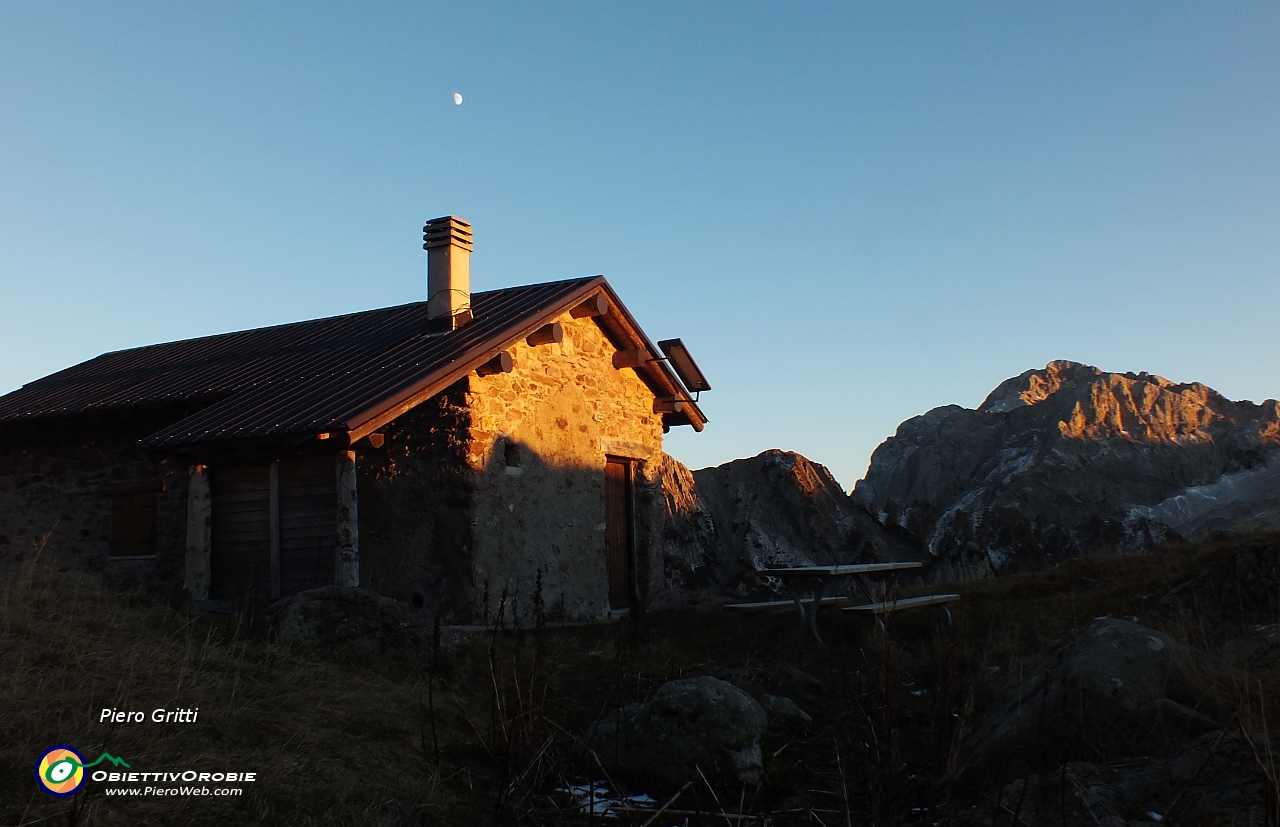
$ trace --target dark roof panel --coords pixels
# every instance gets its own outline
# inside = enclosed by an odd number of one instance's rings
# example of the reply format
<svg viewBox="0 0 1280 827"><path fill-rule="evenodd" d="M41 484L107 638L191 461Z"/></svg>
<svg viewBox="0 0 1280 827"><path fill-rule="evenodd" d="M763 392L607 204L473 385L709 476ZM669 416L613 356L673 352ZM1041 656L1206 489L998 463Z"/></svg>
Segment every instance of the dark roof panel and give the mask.
<svg viewBox="0 0 1280 827"><path fill-rule="evenodd" d="M399 313L372 321L370 335L378 345L363 347L358 339L345 349L340 341L294 362L287 371L277 366L272 375L144 440L144 446L157 447L220 440L341 431L357 426L370 409L386 405L432 380L455 382L464 364L487 360L493 349L503 349L513 332L539 323L550 310L603 280L585 279L472 294L473 321L461 329L440 336L424 336L426 304L420 303L390 309Z"/></svg>
<svg viewBox="0 0 1280 827"><path fill-rule="evenodd" d="M397 405L414 404L436 393L544 323L603 289L620 313L601 318L607 334L624 334L653 351L653 347L600 276L490 291L472 294L473 322L443 335L426 335L426 302L108 353L36 381L0 398L0 422L29 421L143 407L200 403L207 407L142 440L144 447L157 448L230 440L374 429ZM664 363L655 363L645 377L661 396L683 393Z"/></svg>
<svg viewBox="0 0 1280 827"><path fill-rule="evenodd" d="M0 398L0 422L41 419L146 406L205 401L215 404L144 441L155 446L207 440L343 429L352 415L434 373L439 372L508 331L539 319L547 310L604 281L593 277L472 294L475 320L460 330L438 336L424 336L426 302L109 353L36 381Z"/></svg>

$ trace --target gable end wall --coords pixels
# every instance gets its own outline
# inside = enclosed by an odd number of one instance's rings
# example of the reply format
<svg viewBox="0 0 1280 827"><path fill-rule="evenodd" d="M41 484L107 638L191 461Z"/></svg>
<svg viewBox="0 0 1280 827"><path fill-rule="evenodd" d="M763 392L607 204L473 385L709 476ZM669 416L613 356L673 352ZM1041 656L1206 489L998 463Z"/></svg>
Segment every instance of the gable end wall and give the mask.
<svg viewBox="0 0 1280 827"><path fill-rule="evenodd" d="M525 621L533 616L533 603L539 597L550 619L579 620L601 618L609 613L604 547L605 524L604 477L606 454L624 454L635 460L634 532L639 592L642 600L661 584L660 538L664 507L659 476L662 454L662 420L652 409L654 395L633 370L612 367L615 348L592 318L576 319L565 313L558 320L565 330L564 342L533 347L522 341L512 348L514 372L483 377L472 374L465 400L471 412L467 462L476 475L471 505L475 547L473 583L478 587L476 614L482 619L493 620L506 590L505 620L511 620L512 607Z"/></svg>

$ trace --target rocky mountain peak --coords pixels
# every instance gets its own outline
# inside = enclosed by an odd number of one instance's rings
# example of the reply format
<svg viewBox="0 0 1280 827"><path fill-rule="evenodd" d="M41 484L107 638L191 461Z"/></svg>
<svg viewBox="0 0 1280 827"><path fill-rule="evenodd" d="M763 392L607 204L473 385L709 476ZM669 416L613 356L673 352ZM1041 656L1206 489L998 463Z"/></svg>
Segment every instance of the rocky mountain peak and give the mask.
<svg viewBox="0 0 1280 827"><path fill-rule="evenodd" d="M1233 402L1201 383L1181 384L1151 373L1107 373L1095 367L1065 360L1050 362L1044 369L1027 371L998 385L977 410L982 413L1007 414L1032 406L1045 405L1046 418L1055 420L1057 432L1066 439L1126 439L1151 442L1213 442L1219 431L1255 427L1259 441L1273 441L1277 423L1274 412L1248 402Z"/></svg>
<svg viewBox="0 0 1280 827"><path fill-rule="evenodd" d="M1041 403L1060 391L1064 386L1075 387L1092 381L1103 374L1097 368L1065 360L1051 361L1043 370L1029 370L998 385L977 409L982 413L1006 413L1016 408Z"/></svg>
<svg viewBox="0 0 1280 827"><path fill-rule="evenodd" d="M1272 491L1269 460L1280 451L1280 414L1276 402L1234 402L1201 383L1177 383L1149 373L1114 373L1076 362L1055 361L1000 383L977 410L947 405L906 421L875 451L866 478L858 482L852 497L887 523L907 528L928 551L950 562L952 574L965 576L1108 550L1138 550L1158 544L1174 527L1153 515L1185 512L1187 502L1212 502L1208 488L1226 476L1251 472L1222 490ZM1192 489L1201 493L1176 509L1157 506ZM1221 524L1201 518L1196 525Z"/></svg>

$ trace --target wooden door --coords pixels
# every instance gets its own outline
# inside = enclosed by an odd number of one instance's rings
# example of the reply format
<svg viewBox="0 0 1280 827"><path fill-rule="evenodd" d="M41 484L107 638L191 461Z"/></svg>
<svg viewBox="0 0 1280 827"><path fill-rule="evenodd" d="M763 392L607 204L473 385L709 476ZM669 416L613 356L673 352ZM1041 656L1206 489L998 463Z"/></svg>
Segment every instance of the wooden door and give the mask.
<svg viewBox="0 0 1280 827"><path fill-rule="evenodd" d="M278 476L279 483L278 502L280 594L286 596L335 583L337 516L336 465L332 455L289 459L280 461Z"/></svg>
<svg viewBox="0 0 1280 827"><path fill-rule="evenodd" d="M211 469L212 569L211 597L218 599L258 598L272 599L335 583L336 559L337 506L336 466L333 456L294 457L273 462L241 466L216 466Z"/></svg>
<svg viewBox="0 0 1280 827"><path fill-rule="evenodd" d="M609 458L606 463L605 486L605 547L610 609L625 609L630 607L634 580L634 552L632 538L632 468L631 462Z"/></svg>
<svg viewBox="0 0 1280 827"><path fill-rule="evenodd" d="M246 597L267 598L271 596L271 492L269 463L243 466L214 466L210 470L211 516L211 597L217 599L236 599Z"/></svg>

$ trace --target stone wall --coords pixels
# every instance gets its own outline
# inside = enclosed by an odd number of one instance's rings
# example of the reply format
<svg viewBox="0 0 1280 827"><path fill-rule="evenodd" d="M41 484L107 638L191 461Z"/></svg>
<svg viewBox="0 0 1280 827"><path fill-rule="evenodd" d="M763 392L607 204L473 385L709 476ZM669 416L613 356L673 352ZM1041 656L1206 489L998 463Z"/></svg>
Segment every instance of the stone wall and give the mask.
<svg viewBox="0 0 1280 827"><path fill-rule="evenodd" d="M180 417L172 411L143 411L0 427L0 563L32 564L57 570L84 572L108 582L125 584L142 583L160 596L171 597L181 585L185 550L188 469L186 463L149 457L136 447L137 441ZM163 479L166 489L157 495L156 556L154 560L114 560L110 558L112 498L99 491L104 486Z"/></svg>
<svg viewBox="0 0 1280 827"><path fill-rule="evenodd" d="M550 619L599 619L609 613L605 548L604 472L607 455L634 460L633 513L638 592L643 602L661 589L664 580L661 545L665 506L661 482L662 420L652 412L653 394L632 370L612 367L614 348L594 320L563 315L564 342L533 347L522 341L512 349L516 369L510 374L465 378L382 429L384 444L377 448L362 439L356 457L361 585L431 613L441 608L445 622L493 621L504 590L508 596L504 617L530 619L539 596ZM181 417L179 411L154 411L7 427L0 432L0 561L29 562L36 551L60 569L82 571L114 581L142 581L164 596L176 595L185 578L188 460L149 457L135 447L137 441ZM164 478L165 490L157 496L157 554L155 560L109 560L112 498L99 492L103 485Z"/></svg>
<svg viewBox="0 0 1280 827"><path fill-rule="evenodd" d="M471 504L475 536L474 581L481 590L478 609L481 617L492 619L504 589L522 617L530 617L538 589L549 617L571 619L601 618L609 613L604 546L604 473L607 454L635 459L634 520L638 590L642 599L659 589L662 581L661 534L665 509L660 480L662 453L662 416L652 413L653 394L632 369L615 370L611 360L615 349L592 318L575 319L566 313L557 320L564 326L564 342L533 347L522 341L512 349L514 372L470 379L466 400L472 412L466 462L477 475Z"/></svg>
<svg viewBox="0 0 1280 827"><path fill-rule="evenodd" d="M471 495L475 477L467 464L467 444L471 419L464 400L467 384L465 379L383 427L384 445L376 449L363 440L357 450L357 484L361 585L433 614L440 607L446 622L471 621L476 586L472 561Z"/></svg>

